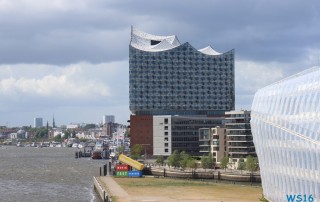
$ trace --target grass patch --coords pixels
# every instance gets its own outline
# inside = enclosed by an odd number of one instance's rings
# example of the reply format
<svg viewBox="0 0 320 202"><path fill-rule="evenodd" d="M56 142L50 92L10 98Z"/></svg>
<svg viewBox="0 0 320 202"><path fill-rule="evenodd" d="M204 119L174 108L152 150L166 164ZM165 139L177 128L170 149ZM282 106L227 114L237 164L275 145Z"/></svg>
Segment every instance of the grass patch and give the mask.
<svg viewBox="0 0 320 202"><path fill-rule="evenodd" d="M208 183L204 182L189 181L183 180L162 179L142 178L134 179L126 178L124 181L123 177L121 180L114 179L122 186L135 187L151 187L149 186L156 187L168 187L168 186L172 187L179 186L177 187L186 186L208 186Z"/></svg>
<svg viewBox="0 0 320 202"><path fill-rule="evenodd" d="M195 181L178 179L158 178L113 178L130 196L141 196L164 197L183 201L184 200L192 200L215 201L234 201L241 202L258 201L262 194L262 188L260 187L239 185L216 183L211 182Z"/></svg>

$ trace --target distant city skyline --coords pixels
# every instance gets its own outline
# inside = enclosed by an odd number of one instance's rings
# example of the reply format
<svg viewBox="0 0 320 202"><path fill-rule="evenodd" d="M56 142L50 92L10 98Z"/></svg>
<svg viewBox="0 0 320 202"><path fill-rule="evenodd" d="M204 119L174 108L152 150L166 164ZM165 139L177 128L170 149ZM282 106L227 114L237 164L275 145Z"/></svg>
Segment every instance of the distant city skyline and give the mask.
<svg viewBox="0 0 320 202"><path fill-rule="evenodd" d="M99 123L103 114L114 114L117 118L117 122L126 125L130 115L129 106L129 81L128 46L131 25L147 32L159 35L166 35L174 33L179 36L179 40L190 42L197 50L210 44L217 52L224 52L235 48L235 110L251 108L254 93L259 89L281 79L319 64L320 60L320 46L318 38L320 34L320 27L318 26L320 5L318 1L312 0L307 3L300 1L231 1L191 1L187 3L181 0L156 2L150 1L115 1L83 0L79 3L63 0L46 2L39 0L28 1L24 0L9 1L5 0L0 2L0 24L2 28L0 42L0 126L33 126L33 117L41 117L52 125L52 114L55 115L56 125L66 125L72 122L81 123Z"/></svg>

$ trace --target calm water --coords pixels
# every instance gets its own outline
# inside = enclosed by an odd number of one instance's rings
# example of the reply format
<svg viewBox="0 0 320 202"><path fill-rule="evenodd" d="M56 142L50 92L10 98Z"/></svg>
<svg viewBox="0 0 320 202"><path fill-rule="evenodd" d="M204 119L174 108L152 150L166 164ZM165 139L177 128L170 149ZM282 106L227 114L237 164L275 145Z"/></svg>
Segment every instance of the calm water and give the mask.
<svg viewBox="0 0 320 202"><path fill-rule="evenodd" d="M25 201L52 201L71 202L90 201L95 202L99 201L96 194L93 190L92 176L99 176L99 168L105 164L106 160L93 160L86 158L75 159L74 154L76 150L73 148L38 148L26 147L2 146L0 149L0 202Z"/></svg>

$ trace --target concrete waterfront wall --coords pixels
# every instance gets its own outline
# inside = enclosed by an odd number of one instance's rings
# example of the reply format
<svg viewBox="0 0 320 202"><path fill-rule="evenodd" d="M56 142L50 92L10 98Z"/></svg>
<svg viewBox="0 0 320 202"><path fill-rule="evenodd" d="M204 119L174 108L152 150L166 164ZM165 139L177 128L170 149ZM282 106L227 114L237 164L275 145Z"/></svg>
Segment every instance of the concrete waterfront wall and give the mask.
<svg viewBox="0 0 320 202"><path fill-rule="evenodd" d="M111 196L110 193L106 192L108 191L104 189L99 182L96 177L93 177L94 188L95 190L98 194L101 200L101 201L106 202L112 202Z"/></svg>

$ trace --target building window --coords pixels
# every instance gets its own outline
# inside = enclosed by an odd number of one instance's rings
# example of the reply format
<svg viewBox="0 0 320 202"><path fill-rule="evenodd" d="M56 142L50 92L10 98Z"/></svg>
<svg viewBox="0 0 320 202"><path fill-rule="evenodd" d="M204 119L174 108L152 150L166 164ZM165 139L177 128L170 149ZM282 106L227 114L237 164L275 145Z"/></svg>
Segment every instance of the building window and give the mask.
<svg viewBox="0 0 320 202"><path fill-rule="evenodd" d="M167 147L168 147L168 143L165 143L164 146Z"/></svg>
<svg viewBox="0 0 320 202"><path fill-rule="evenodd" d="M162 41L155 40L151 40L151 44L150 42L151 45L156 45L160 43Z"/></svg>
<svg viewBox="0 0 320 202"><path fill-rule="evenodd" d="M165 124L168 124L168 118L165 118L164 121Z"/></svg>
<svg viewBox="0 0 320 202"><path fill-rule="evenodd" d="M164 149L164 150L167 154L168 150L168 149Z"/></svg>
<svg viewBox="0 0 320 202"><path fill-rule="evenodd" d="M164 140L167 141L168 141L168 137L165 137Z"/></svg>
<svg viewBox="0 0 320 202"><path fill-rule="evenodd" d="M164 130L168 130L168 126L164 126Z"/></svg>
<svg viewBox="0 0 320 202"><path fill-rule="evenodd" d="M164 135L167 136L168 136L168 132L164 132Z"/></svg>

